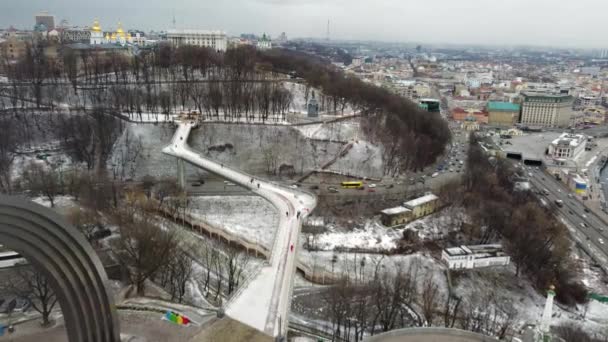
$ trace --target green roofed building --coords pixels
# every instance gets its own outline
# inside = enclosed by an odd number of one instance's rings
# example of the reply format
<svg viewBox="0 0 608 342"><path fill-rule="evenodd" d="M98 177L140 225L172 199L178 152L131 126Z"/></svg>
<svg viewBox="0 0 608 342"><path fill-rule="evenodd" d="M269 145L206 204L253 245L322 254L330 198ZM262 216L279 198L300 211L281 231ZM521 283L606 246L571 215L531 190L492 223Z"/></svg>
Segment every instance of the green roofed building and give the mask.
<svg viewBox="0 0 608 342"><path fill-rule="evenodd" d="M517 104L509 102L501 102L491 101L487 103L488 120L488 124L495 126L512 126L518 121L520 110L520 106Z"/></svg>

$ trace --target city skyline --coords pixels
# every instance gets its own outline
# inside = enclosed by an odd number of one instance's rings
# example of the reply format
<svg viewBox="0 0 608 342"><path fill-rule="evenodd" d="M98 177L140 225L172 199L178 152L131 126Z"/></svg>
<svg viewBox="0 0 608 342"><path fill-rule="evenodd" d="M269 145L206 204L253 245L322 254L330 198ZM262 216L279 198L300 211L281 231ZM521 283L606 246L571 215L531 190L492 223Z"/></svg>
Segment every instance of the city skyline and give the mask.
<svg viewBox="0 0 608 342"><path fill-rule="evenodd" d="M136 0L126 3L115 0L100 2L65 0L50 3L40 0L31 0L23 3L4 2L0 4L0 26L5 28L13 25L18 28L33 28L34 14L45 10L56 16L56 24L65 18L73 25L91 25L94 18L98 18L104 27L111 28L120 20L129 28L147 30L164 30L171 28L174 14L177 28L219 29L234 35L251 32L258 33L266 32L275 37L282 32L286 32L290 38L300 37L325 38L328 18L330 22L330 37L337 40L369 40L393 42L414 42L436 44L509 45L549 46L579 48L606 48L601 36L592 33L602 31L602 15L608 8L608 4L595 0L583 0L575 3L555 4L546 0L516 0L505 3L493 2L490 7L485 0L466 0L455 3L444 0L432 0L421 3L406 4L393 0L380 0L371 6L369 2L338 0L327 1L315 0L237 0L224 3L188 0L177 4L156 0ZM576 13L586 13L583 18Z"/></svg>

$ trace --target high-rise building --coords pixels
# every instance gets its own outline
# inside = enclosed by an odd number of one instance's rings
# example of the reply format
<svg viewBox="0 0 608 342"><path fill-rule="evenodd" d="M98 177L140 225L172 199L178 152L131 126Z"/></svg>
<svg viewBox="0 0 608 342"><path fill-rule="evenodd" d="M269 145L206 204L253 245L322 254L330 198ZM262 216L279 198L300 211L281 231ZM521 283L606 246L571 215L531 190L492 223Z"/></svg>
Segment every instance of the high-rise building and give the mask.
<svg viewBox="0 0 608 342"><path fill-rule="evenodd" d="M194 45L202 47L208 47L218 51L225 51L227 47L227 38L225 32L193 29L169 29L167 32L167 40L175 46L188 45Z"/></svg>
<svg viewBox="0 0 608 342"><path fill-rule="evenodd" d="M35 15L35 26L38 26L43 25L46 27L47 31L50 31L55 29L55 24L54 20L55 20L54 16L49 14L48 12L42 12Z"/></svg>
<svg viewBox="0 0 608 342"><path fill-rule="evenodd" d="M531 92L522 94L523 98L521 116L521 123L529 126L552 127L569 127L572 114L573 96L566 94L561 94L539 93Z"/></svg>

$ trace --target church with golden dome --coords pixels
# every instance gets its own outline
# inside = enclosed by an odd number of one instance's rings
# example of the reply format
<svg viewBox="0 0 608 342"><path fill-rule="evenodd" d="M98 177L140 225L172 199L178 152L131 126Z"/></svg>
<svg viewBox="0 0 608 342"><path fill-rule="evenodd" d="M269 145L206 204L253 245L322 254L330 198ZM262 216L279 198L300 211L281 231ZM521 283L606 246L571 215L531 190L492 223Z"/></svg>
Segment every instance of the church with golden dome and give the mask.
<svg viewBox="0 0 608 342"><path fill-rule="evenodd" d="M120 22L118 23L118 27L115 32L106 32L105 36L102 30L98 20L96 18L91 29L90 45L109 44L118 44L124 46L128 43L131 43L131 37L129 33L125 32Z"/></svg>

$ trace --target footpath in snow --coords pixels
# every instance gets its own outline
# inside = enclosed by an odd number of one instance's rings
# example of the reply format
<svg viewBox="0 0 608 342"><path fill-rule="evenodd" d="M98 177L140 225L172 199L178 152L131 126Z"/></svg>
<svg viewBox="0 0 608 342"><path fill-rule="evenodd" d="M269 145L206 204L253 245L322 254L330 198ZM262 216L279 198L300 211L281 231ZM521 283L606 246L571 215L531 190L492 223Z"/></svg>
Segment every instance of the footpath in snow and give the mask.
<svg viewBox="0 0 608 342"><path fill-rule="evenodd" d="M290 306L297 255L298 239L302 220L316 205L316 199L314 195L265 181L205 158L202 154L190 149L186 142L191 131L197 124L192 121L184 121L179 123L176 131L170 144L163 149L163 153L180 158L194 165L246 188L270 202L278 211L279 222L273 245L270 260L255 274L242 285L237 292L225 305L225 311L228 316L250 326L271 336L284 335L287 329L286 322Z"/></svg>

